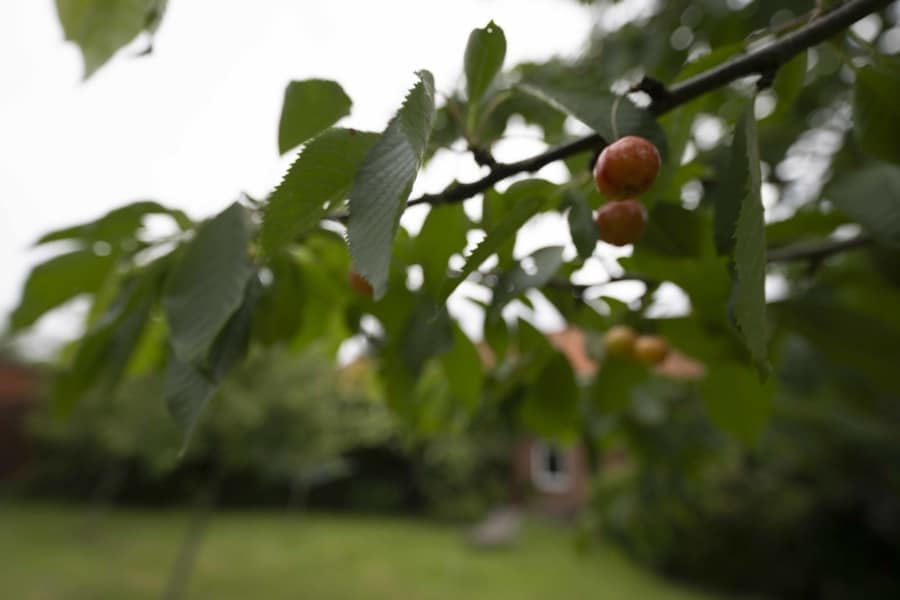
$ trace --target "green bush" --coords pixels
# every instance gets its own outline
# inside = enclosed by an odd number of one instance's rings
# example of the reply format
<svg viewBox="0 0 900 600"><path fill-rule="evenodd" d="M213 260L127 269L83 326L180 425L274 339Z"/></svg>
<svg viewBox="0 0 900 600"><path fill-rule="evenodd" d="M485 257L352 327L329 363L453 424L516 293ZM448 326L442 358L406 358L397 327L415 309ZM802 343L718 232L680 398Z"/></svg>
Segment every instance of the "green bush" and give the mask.
<svg viewBox="0 0 900 600"><path fill-rule="evenodd" d="M391 414L372 380L371 366L363 361L337 372L325 357L311 350L297 355L282 349L257 352L228 379L211 402L216 408L201 419L181 457L182 435L158 401L161 378L152 375L127 382L113 395L92 394L62 419L47 404L34 414L30 424L37 451L25 491L78 499L114 494L119 501L146 503L183 501L214 478L220 479L222 502L249 504L296 502L332 508L384 511L424 510L446 518L475 518L503 496L508 475L509 442L488 430L475 433L466 424L425 438L409 430Z"/></svg>
<svg viewBox="0 0 900 600"><path fill-rule="evenodd" d="M267 489L312 485L345 472L342 456L351 448L385 443L397 430L385 406L365 385L350 383L324 357L312 352L294 355L280 349L257 352L229 378L211 401L217 409L200 421L181 457L182 436L157 399L163 381L154 375L126 382L119 391L109 395L92 394L65 419L59 419L48 405L35 413L30 424L38 449L31 481L32 488L78 496L90 493L106 477L124 470L136 490L157 486L168 487L176 499L184 491L179 489L181 480L209 478L214 472L228 480L252 482L263 497Z"/></svg>

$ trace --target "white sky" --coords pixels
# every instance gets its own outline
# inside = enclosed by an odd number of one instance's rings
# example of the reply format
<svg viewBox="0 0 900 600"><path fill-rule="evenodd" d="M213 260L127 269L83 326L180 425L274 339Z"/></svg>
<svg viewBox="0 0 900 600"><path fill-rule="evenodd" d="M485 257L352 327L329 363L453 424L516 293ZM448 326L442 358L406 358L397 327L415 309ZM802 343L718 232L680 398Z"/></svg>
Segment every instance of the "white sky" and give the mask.
<svg viewBox="0 0 900 600"><path fill-rule="evenodd" d="M464 47L470 30L493 19L505 30L508 42L507 66L528 59L577 54L593 22L590 10L565 0L507 0L405 1L331 0L325 3L290 0L225 1L221 0L172 0L149 57L131 58L144 44L126 49L86 82L81 82L82 66L78 48L64 42L52 0L4 0L0 6L0 269L5 285L0 288L0 325L16 304L28 269L48 255L29 246L46 230L92 219L121 204L140 199L153 199L182 209L198 219L213 214L234 200L242 189L261 197L279 180L289 161L277 154L277 126L283 90L289 80L322 77L338 80L355 102L347 125L380 131L412 83L414 71L423 67L433 71L439 91L448 91L459 85ZM450 156L416 184L422 190L439 191L453 175L468 180L479 173L468 158ZM532 153L541 146L521 140L500 149L513 158ZM72 327L71 316L48 318L39 329L53 332ZM551 243L538 239L535 248Z"/></svg>

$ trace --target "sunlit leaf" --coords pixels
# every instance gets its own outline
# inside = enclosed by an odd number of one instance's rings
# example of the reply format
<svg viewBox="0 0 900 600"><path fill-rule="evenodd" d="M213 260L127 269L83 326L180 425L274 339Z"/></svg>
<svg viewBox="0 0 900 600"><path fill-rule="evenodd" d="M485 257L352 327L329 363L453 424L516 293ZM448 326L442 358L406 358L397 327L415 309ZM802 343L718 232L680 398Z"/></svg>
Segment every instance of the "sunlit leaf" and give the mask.
<svg viewBox="0 0 900 600"><path fill-rule="evenodd" d="M350 113L352 102L339 84L330 80L311 79L300 81L291 81L285 90L278 132L279 152L283 154L298 145L317 135Z"/></svg>
<svg viewBox="0 0 900 600"><path fill-rule="evenodd" d="M336 128L328 130L308 143L286 173L282 181L271 194L265 207L260 235L261 245L267 254L274 254L282 246L313 229L333 206L346 198L349 193L357 169L378 138L378 134Z"/></svg>
<svg viewBox="0 0 900 600"><path fill-rule="evenodd" d="M165 215L171 217L181 230L191 226L191 220L180 210L168 208L154 201L140 201L117 208L96 220L82 224L46 233L35 244L41 244L63 240L75 240L91 244L98 242L105 242L113 246L115 250L123 249L124 245L132 243L136 234L143 226L145 217L149 215Z"/></svg>
<svg viewBox="0 0 900 600"><path fill-rule="evenodd" d="M56 0L57 11L66 39L77 44L81 51L84 61L84 77L88 78L114 55L117 51L135 38L149 24L147 17L158 8L159 0Z"/></svg>
<svg viewBox="0 0 900 600"><path fill-rule="evenodd" d="M501 68L505 57L506 49L506 39L502 29L492 21L484 28L471 31L466 48L464 61L467 86L467 91L470 107L476 105L480 100Z"/></svg>
<svg viewBox="0 0 900 600"><path fill-rule="evenodd" d="M113 254L99 255L90 250L76 250L53 258L34 267L28 277L19 304L10 317L10 324L13 331L19 330L31 325L46 312L57 307L81 294L93 293L99 290L110 271L114 267L116 258Z"/></svg>

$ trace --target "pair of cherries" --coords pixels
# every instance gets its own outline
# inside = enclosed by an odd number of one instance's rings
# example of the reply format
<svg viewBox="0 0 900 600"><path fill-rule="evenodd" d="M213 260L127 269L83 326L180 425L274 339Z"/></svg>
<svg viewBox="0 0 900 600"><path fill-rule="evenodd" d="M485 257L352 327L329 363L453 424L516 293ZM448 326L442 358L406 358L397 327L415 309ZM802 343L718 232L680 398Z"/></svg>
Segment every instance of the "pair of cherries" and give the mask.
<svg viewBox="0 0 900 600"><path fill-rule="evenodd" d="M637 197L651 187L659 172L661 163L659 152L653 143L644 138L636 136L626 136L607 146L599 155L593 169L594 180L598 191L610 201L598 210L595 220L601 241L617 246L623 246L634 243L641 237L647 222L647 211Z"/></svg>

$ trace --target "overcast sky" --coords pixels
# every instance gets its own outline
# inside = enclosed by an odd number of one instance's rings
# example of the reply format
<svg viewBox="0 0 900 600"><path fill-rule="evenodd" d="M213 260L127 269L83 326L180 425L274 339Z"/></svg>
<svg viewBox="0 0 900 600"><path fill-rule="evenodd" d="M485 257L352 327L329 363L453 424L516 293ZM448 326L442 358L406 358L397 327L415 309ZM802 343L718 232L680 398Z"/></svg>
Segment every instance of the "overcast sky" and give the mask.
<svg viewBox="0 0 900 600"><path fill-rule="evenodd" d="M346 125L380 131L414 80L413 71L425 67L434 73L438 90L448 92L460 83L463 52L469 31L493 19L505 29L508 42L507 66L528 59L577 54L593 22L590 11L575 2L557 0L457 0L453 2L340 0L307 3L296 0L219 1L213 0L172 0L149 57L133 57L145 45L139 39L84 83L78 48L65 42L52 0L5 0L0 3L0 211L0 264L5 284L0 287L0 320L4 321L18 299L28 269L49 254L30 247L43 231L97 217L122 203L149 198L183 209L194 218L209 216L234 200L242 189L262 197L276 184L289 162L277 154L277 125L284 86L292 79L323 77L338 80L355 102ZM419 190L437 191L455 175L465 180L479 174L469 157L447 157L416 184ZM541 149L541 144L524 136L500 148L501 159L525 156ZM49 317L38 330L51 333L70 327L71 317ZM553 168L541 174L555 179Z"/></svg>

